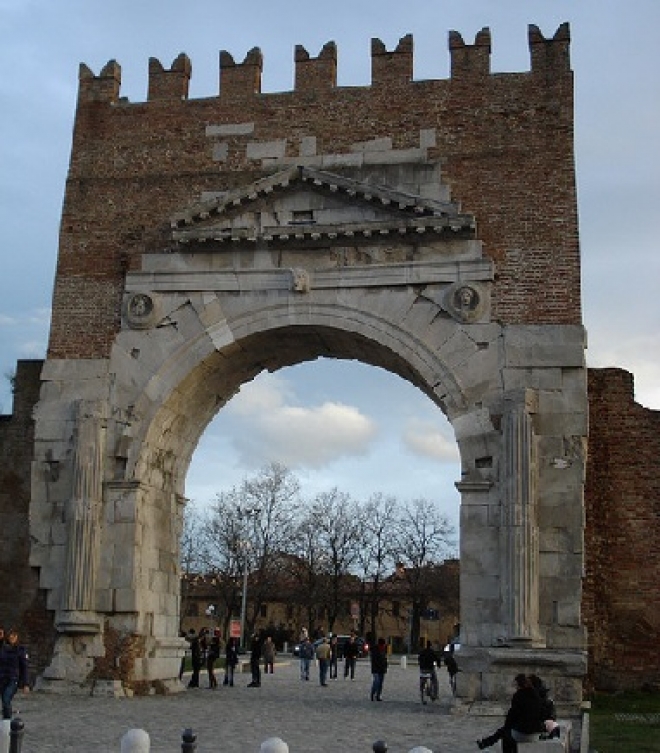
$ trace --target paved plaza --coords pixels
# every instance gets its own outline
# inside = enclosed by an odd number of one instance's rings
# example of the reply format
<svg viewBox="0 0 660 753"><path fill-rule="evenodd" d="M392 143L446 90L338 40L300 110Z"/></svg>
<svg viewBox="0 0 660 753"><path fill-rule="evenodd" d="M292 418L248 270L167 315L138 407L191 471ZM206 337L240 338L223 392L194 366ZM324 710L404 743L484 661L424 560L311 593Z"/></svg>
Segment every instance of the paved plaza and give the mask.
<svg viewBox="0 0 660 753"><path fill-rule="evenodd" d="M206 672L201 675L201 688L166 697L105 698L85 696L63 696L40 693L17 695L15 704L25 725L23 753L62 753L66 751L81 753L119 753L121 737L131 728L142 728L150 734L152 753L181 752L182 730L192 728L197 735L197 753L258 753L261 742L270 737L280 737L288 743L291 753L371 753L374 741L385 740L391 753L404 753L421 744L437 753L473 753L477 750L476 739L496 727L500 718L450 712L451 697L445 668L439 671L441 696L435 704L421 705L418 692L418 671L416 666L401 667L398 661L393 661L385 681L383 702L370 702L370 667L367 661L359 660L355 680L330 680L327 687L320 687L315 666L308 682L300 680L297 659L276 665L274 675L263 675L261 688L248 688L249 674L237 675L236 686L208 690Z"/></svg>

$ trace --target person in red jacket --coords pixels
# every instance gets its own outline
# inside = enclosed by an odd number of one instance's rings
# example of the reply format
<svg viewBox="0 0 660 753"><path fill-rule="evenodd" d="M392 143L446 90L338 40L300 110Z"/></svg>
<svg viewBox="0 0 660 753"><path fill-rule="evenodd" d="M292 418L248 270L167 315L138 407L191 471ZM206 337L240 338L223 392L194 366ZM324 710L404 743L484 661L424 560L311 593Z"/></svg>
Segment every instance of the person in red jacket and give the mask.
<svg viewBox="0 0 660 753"><path fill-rule="evenodd" d="M2 700L3 719L12 719L12 701L19 687L24 692L29 692L28 675L28 656L26 648L19 644L18 632L14 629L9 629L4 642L0 648L0 693Z"/></svg>

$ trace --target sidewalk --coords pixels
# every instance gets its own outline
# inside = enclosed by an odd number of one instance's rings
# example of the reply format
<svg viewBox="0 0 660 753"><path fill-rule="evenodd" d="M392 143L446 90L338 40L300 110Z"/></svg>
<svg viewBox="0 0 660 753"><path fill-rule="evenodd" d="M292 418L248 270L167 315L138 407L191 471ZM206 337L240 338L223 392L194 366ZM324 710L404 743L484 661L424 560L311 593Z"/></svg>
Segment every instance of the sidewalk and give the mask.
<svg viewBox="0 0 660 753"><path fill-rule="evenodd" d="M276 665L274 675L263 675L261 688L248 688L249 674L237 674L235 686L208 690L206 672L201 675L201 688L170 696L155 696L120 699L83 696L65 696L36 693L16 696L15 704L25 725L22 753L119 753L121 738L129 728L143 728L151 737L151 753L180 753L182 730L191 728L197 733L197 753L258 753L261 742L270 737L279 737L288 743L291 753L371 753L374 741L385 740L391 753L404 753L421 744L436 753L473 753L477 750L476 739L496 728L501 718L450 713L451 698L446 670L439 670L441 696L437 703L422 706L419 699L417 667L402 668L394 662L386 675L382 704L369 700L371 679L369 661L359 660L355 680L330 680L328 687L320 687L315 666L309 682L300 681L298 661L294 660ZM223 674L217 673L221 684Z"/></svg>

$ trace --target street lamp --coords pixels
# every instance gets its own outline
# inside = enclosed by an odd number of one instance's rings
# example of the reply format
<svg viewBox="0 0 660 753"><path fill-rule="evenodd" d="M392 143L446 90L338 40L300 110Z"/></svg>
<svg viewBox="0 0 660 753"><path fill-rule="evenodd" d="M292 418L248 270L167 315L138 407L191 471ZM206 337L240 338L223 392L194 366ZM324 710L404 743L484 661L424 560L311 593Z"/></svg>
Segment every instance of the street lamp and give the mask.
<svg viewBox="0 0 660 753"><path fill-rule="evenodd" d="M244 549L244 565L243 582L241 607L240 628L240 645L241 649L245 649L244 630L246 617L247 595L248 573L248 560L247 556L248 542L244 541L243 540L242 545Z"/></svg>
<svg viewBox="0 0 660 753"><path fill-rule="evenodd" d="M245 650L245 638L244 634L245 630L247 599L248 573L248 550L251 543L243 537L242 546L244 553L244 562L243 583L241 609L240 628L240 647ZM250 508L243 510L239 507L239 515L244 516L249 520L258 516L260 509L256 508Z"/></svg>

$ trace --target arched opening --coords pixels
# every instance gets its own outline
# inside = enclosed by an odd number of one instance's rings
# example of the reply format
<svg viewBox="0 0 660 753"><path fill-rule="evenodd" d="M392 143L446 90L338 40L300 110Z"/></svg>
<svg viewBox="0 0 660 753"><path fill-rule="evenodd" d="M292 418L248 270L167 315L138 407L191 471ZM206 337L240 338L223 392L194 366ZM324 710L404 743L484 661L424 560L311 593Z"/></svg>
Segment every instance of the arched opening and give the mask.
<svg viewBox="0 0 660 753"><path fill-rule="evenodd" d="M270 373L263 372L241 388L209 425L193 456L186 483L188 522L182 544L181 632L217 625L225 635L232 629L267 630L274 634L279 650L292 646L302 624L312 632L322 629L345 633L354 628L370 642L376 634L386 639L392 651L416 650L419 641L431 640L439 649L455 634L458 621L458 577L459 495L454 483L460 476L457 447L450 424L428 397L406 381L384 369L346 360L323 358ZM293 512L274 504L287 519L287 535L282 537L282 548L274 551L270 542L281 539L277 523L265 530L240 514L240 509L264 506L247 489L274 477L270 464L284 465L301 486ZM250 537L244 527L255 528L251 549L265 552L251 555L250 586L241 590L245 557L228 537L234 529L234 516L243 536ZM304 529L306 516L311 516L315 530L314 555L337 555L333 567L306 563L304 538L291 532ZM374 553L378 524L386 526L388 553L378 562ZM406 538L395 554L395 530L404 521ZM424 501L424 523L407 517ZM318 522L312 512L320 506L328 515ZM308 579L315 584L311 590L293 585ZM222 513L214 512L220 494ZM336 504L345 512L337 516ZM341 551L332 548L341 540ZM273 560L272 571L264 561Z"/></svg>
<svg viewBox="0 0 660 753"><path fill-rule="evenodd" d="M423 497L436 501L458 532L459 518L459 494L454 484L460 477L459 455L451 425L428 397L404 380L384 369L346 360L321 358L315 361L284 368L273 374L264 372L245 384L209 424L194 453L186 481L185 496L196 504L204 506L211 502L217 492L239 484L243 478L271 461L281 463L298 474L307 492L313 494L335 485L362 500L377 491L402 499Z"/></svg>

